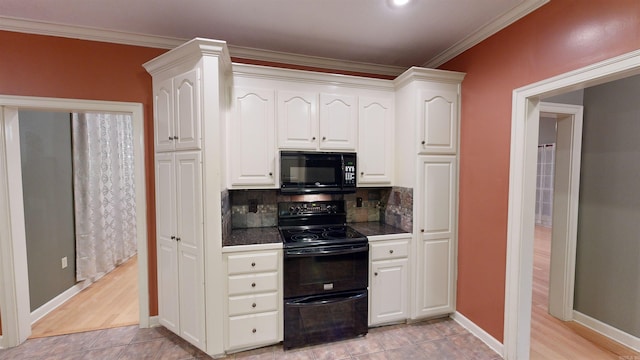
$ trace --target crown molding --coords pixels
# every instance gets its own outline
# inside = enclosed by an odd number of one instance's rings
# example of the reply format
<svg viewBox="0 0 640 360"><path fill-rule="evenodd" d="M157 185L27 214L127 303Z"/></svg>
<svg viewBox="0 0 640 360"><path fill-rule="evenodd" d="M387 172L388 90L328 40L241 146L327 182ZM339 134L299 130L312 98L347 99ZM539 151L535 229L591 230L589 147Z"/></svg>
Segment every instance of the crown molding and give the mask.
<svg viewBox="0 0 640 360"><path fill-rule="evenodd" d="M112 43L166 49L173 49L191 40L176 38L141 34L112 30L62 24L40 21L0 16L0 30L33 34ZM231 57L244 59L328 69L393 76L397 76L407 69L402 67L382 65L295 54L244 47L227 45Z"/></svg>
<svg viewBox="0 0 640 360"><path fill-rule="evenodd" d="M112 30L107 30L89 27L68 25L34 20L30 20L0 16L0 30L33 34L103 42L155 48L172 49L187 41L182 39L141 34Z"/></svg>
<svg viewBox="0 0 640 360"><path fill-rule="evenodd" d="M510 10L510 11L486 24L477 31L471 34L447 49L421 66L428 68L436 68L457 56L515 22L549 2L551 0L525 0L524 2Z"/></svg>
<svg viewBox="0 0 640 360"><path fill-rule="evenodd" d="M383 65L343 60L322 57L303 55L259 49L229 45L228 47L232 57L236 58L288 64L326 69L330 69L360 73L368 73L392 76L398 76L408 68L399 66Z"/></svg>

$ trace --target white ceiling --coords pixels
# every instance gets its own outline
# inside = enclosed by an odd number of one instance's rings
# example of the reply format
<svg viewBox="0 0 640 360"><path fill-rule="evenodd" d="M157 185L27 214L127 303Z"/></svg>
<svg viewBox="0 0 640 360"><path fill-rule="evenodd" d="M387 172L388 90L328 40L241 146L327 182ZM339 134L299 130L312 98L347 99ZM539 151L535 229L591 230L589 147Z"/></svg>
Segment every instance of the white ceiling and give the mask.
<svg viewBox="0 0 640 360"><path fill-rule="evenodd" d="M235 47L259 49L357 62L401 67L438 65L544 4L549 0L414 0L404 8L392 8L385 0L147 0L1 0L0 4L0 19L17 18L181 39L201 37L223 40Z"/></svg>

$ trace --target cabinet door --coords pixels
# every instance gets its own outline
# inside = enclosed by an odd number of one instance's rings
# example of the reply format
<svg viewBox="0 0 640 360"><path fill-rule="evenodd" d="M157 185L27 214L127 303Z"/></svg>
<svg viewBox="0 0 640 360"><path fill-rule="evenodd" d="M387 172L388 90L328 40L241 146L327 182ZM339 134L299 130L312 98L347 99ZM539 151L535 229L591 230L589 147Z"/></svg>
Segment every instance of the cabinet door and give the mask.
<svg viewBox="0 0 640 360"><path fill-rule="evenodd" d="M415 300L414 317L424 317L452 313L455 309L455 257L457 206L457 164L455 156L421 156L419 160L419 186L418 193L419 208L418 221L419 231L418 235L416 301Z"/></svg>
<svg viewBox="0 0 640 360"><path fill-rule="evenodd" d="M420 130L419 149L419 153L424 154L454 154L457 152L458 126L458 96L457 91L431 90L421 90L419 98L419 126Z"/></svg>
<svg viewBox="0 0 640 360"><path fill-rule="evenodd" d="M200 152L184 152L176 153L176 187L177 191L176 206L178 255L177 256L179 280L178 294L180 301L180 335L195 346L204 349L205 339L205 323L203 315L205 311L204 278L203 245L203 215L202 192L202 168Z"/></svg>
<svg viewBox="0 0 640 360"><path fill-rule="evenodd" d="M230 126L230 153L229 163L231 179L229 183L233 186L249 185L276 188L276 166L275 135L274 92L270 90L242 88L236 88L234 99L234 114Z"/></svg>
<svg viewBox="0 0 640 360"><path fill-rule="evenodd" d="M278 145L280 149L316 149L318 145L318 116L317 93L295 91L278 91L278 106L277 110L278 136Z"/></svg>
<svg viewBox="0 0 640 360"><path fill-rule="evenodd" d="M156 202L157 273L158 277L158 315L160 324L177 334L180 334L178 283L178 261L176 235L176 183L174 155L170 153L158 153L155 158Z"/></svg>
<svg viewBox="0 0 640 360"><path fill-rule="evenodd" d="M375 98L360 97L359 101L358 142L358 168L360 172L358 179L358 184L363 186L382 185L387 185L391 183L392 179L392 163L394 151L393 116L393 99Z"/></svg>
<svg viewBox="0 0 640 360"><path fill-rule="evenodd" d="M344 150L355 151L357 140L358 119L357 98L354 96L342 95L320 94L320 139L319 148L325 150Z"/></svg>
<svg viewBox="0 0 640 360"><path fill-rule="evenodd" d="M155 151L157 152L173 150L174 146L173 136L174 132L173 93L173 79L168 79L157 83L154 80L154 115Z"/></svg>
<svg viewBox="0 0 640 360"><path fill-rule="evenodd" d="M199 91L200 87L199 80L199 69L195 69L178 76L174 77L175 95L175 124L174 137L175 149L179 150L194 149L201 149L201 139L200 98Z"/></svg>
<svg viewBox="0 0 640 360"><path fill-rule="evenodd" d="M370 325L377 325L406 319L408 317L407 306L408 280L408 259L405 258L382 261L374 261L371 266L370 295Z"/></svg>

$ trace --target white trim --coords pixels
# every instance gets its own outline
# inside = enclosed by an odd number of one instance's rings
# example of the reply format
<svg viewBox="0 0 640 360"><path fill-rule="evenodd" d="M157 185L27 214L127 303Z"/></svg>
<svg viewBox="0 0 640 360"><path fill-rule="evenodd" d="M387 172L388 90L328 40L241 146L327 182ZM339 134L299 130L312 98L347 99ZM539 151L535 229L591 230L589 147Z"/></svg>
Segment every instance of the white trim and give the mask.
<svg viewBox="0 0 640 360"><path fill-rule="evenodd" d="M142 34L82 26L70 25L11 17L0 16L0 30L85 40L166 49L175 48L190 40L177 38ZM406 67L383 65L296 54L229 45L229 50L232 57L253 60L337 70L392 76L396 76L405 71Z"/></svg>
<svg viewBox="0 0 640 360"><path fill-rule="evenodd" d="M535 154L537 146L539 115L538 99L580 89L634 75L640 74L640 50L629 53L513 90L510 175L508 209L507 254L505 293L504 349L505 360L513 359L524 360L529 359L532 287L533 229L533 213L535 206Z"/></svg>
<svg viewBox="0 0 640 360"><path fill-rule="evenodd" d="M634 350L640 352L640 338L634 336L593 318L574 310L573 315L574 321L604 336L609 338ZM619 357L622 359L625 357Z"/></svg>
<svg viewBox="0 0 640 360"><path fill-rule="evenodd" d="M441 65L452 59L491 36L515 22L549 2L551 0L526 0L498 18L492 20L476 31L455 44L422 65L423 67L436 68Z"/></svg>
<svg viewBox="0 0 640 360"><path fill-rule="evenodd" d="M104 101L0 95L0 107L17 109L22 108L41 110L79 112L124 112L132 114L134 138L134 152L136 192L137 232L139 305L140 327L149 327L148 263L147 234L146 181L144 134L144 121L143 106L139 103ZM25 243L24 236L15 231L21 228L24 233L24 219L19 223L20 213L13 203L2 199L4 190L0 188L0 214L0 243L2 267L0 279L5 286L0 287L0 310L2 308L3 346L7 347L17 345L24 340L17 335L20 321L29 323L30 316L28 295L16 290L17 281L22 282L18 276L27 273L26 259L15 258L21 251L15 248L15 244ZM8 183L5 188L10 195L20 177L3 166L3 160L6 160L5 148L0 146L0 187L4 187L4 182ZM0 132L0 144L7 142L16 144L16 130L4 128L4 137Z"/></svg>
<svg viewBox="0 0 640 360"><path fill-rule="evenodd" d="M496 339L487 332L470 320L460 313L456 311L455 313L451 314L451 318L483 342L491 349L497 353L498 355L503 356L504 347L502 343Z"/></svg>
<svg viewBox="0 0 640 360"><path fill-rule="evenodd" d="M86 287L85 282L81 282L74 285L62 293L52 299L38 308L31 312L30 316L32 325L39 320L48 314L79 293Z"/></svg>
<svg viewBox="0 0 640 360"><path fill-rule="evenodd" d="M151 316L149 319L149 323L147 327L157 327L161 325L159 321L159 316L155 315L157 316Z"/></svg>
<svg viewBox="0 0 640 360"><path fill-rule="evenodd" d="M575 263L577 243L577 231L582 137L583 119L583 106L566 104L546 103L542 102L540 106L541 113L552 113L557 122L555 160L553 200L553 219L549 289L549 314L564 321L572 320L575 280Z"/></svg>

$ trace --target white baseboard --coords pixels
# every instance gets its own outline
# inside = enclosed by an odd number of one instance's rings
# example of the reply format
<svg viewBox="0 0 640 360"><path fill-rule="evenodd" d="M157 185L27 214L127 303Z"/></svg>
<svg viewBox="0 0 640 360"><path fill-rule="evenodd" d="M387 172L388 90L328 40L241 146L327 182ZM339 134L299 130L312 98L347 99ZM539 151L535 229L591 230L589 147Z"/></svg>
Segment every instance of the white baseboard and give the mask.
<svg viewBox="0 0 640 360"><path fill-rule="evenodd" d="M573 320L603 335L636 351L640 351L640 338L634 336L591 317L574 310L573 313Z"/></svg>
<svg viewBox="0 0 640 360"><path fill-rule="evenodd" d="M460 313L456 312L451 315L451 318L466 329L472 334L476 336L500 356L504 358L504 345L484 330Z"/></svg>
<svg viewBox="0 0 640 360"><path fill-rule="evenodd" d="M40 319L76 295L82 290L88 286L83 282L79 282L40 307L31 312L31 324L33 324Z"/></svg>
<svg viewBox="0 0 640 360"><path fill-rule="evenodd" d="M150 316L149 319L149 327L156 327L160 326L159 319L159 317L157 316Z"/></svg>
<svg viewBox="0 0 640 360"><path fill-rule="evenodd" d="M4 349L3 342L3 338L0 334L0 349Z"/></svg>

